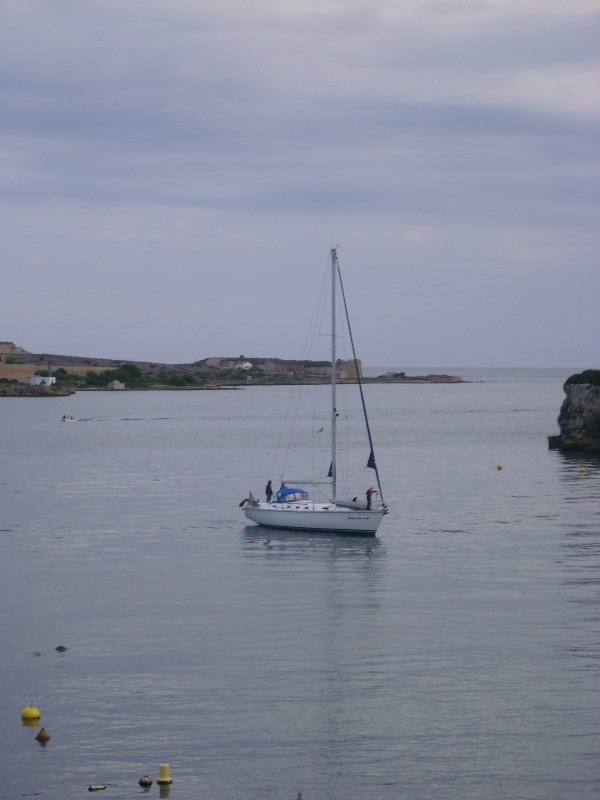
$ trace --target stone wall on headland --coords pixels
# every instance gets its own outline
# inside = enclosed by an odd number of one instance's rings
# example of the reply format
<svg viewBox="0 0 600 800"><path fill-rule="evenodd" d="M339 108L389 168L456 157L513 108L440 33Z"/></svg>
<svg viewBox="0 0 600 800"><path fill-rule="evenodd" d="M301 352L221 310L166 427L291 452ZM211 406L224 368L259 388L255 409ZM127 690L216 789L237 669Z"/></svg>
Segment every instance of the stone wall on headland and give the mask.
<svg viewBox="0 0 600 800"><path fill-rule="evenodd" d="M600 452L600 370L589 370L578 375L571 376L564 385L564 389L566 396L559 413L558 422L561 434L549 437L549 448L569 451L592 452Z"/></svg>

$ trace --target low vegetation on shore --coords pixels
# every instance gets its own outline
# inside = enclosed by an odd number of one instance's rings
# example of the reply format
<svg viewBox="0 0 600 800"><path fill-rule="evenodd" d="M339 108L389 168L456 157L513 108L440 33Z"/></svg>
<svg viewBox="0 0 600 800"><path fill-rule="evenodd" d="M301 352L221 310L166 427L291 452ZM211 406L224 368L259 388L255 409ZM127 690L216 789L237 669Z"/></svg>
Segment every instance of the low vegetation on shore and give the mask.
<svg viewBox="0 0 600 800"><path fill-rule="evenodd" d="M594 369L590 369L577 374L570 376L565 383L565 386L586 384L592 386L600 386L600 370Z"/></svg>

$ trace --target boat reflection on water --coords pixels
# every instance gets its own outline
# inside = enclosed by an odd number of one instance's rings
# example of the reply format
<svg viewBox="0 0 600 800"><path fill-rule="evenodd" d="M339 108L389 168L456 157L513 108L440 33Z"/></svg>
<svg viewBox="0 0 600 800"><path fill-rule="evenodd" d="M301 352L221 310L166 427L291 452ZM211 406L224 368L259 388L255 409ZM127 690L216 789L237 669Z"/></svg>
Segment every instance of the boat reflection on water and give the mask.
<svg viewBox="0 0 600 800"><path fill-rule="evenodd" d="M334 536L327 532L303 532L256 525L249 525L242 529L244 543L247 549L255 551L259 549L276 550L282 552L317 552L321 553L326 550L336 557L359 555L384 555L385 550L379 538L370 535Z"/></svg>

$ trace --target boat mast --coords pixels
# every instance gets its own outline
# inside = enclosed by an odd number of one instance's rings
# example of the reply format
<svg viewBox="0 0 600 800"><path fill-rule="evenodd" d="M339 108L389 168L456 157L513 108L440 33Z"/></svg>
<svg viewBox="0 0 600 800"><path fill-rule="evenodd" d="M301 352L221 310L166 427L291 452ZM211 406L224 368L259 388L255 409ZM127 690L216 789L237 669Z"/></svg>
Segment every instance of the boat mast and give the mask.
<svg viewBox="0 0 600 800"><path fill-rule="evenodd" d="M337 253L335 247L330 251L331 259L331 292L332 308L331 313L332 317L331 322L331 393L332 407L331 411L332 415L331 424L331 459L332 501L335 502L336 498L336 420L337 416L336 405L336 279Z"/></svg>

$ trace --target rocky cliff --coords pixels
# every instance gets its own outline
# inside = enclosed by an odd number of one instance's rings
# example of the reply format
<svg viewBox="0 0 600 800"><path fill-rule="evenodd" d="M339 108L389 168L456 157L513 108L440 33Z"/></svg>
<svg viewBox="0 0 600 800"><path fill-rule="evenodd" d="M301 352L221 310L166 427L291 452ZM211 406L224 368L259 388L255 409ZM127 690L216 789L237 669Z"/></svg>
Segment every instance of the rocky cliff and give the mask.
<svg viewBox="0 0 600 800"><path fill-rule="evenodd" d="M558 423L561 431L559 435L549 436L549 445L551 449L557 449L573 451L600 452L600 370L589 370L585 372L571 376L564 385L566 397L559 412Z"/></svg>

